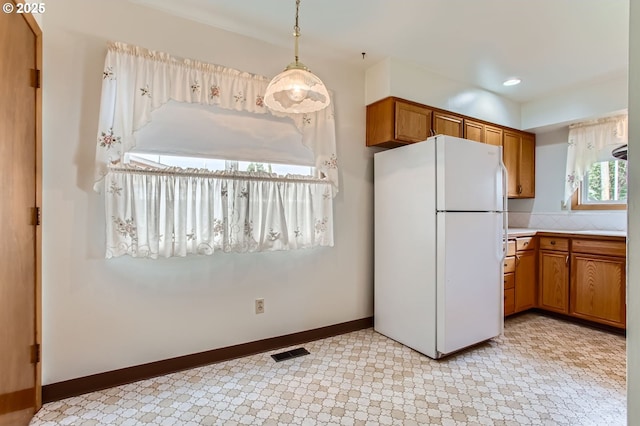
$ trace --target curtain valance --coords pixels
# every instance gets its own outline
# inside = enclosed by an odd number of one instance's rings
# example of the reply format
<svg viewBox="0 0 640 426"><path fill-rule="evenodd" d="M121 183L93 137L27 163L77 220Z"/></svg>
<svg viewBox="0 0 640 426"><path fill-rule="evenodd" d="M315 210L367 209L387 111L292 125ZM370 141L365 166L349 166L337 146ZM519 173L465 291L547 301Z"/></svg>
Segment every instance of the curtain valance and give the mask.
<svg viewBox="0 0 640 426"><path fill-rule="evenodd" d="M583 180L586 173L594 163L611 159L611 151L616 147L627 143L628 135L628 118L627 114L574 124L570 126L568 141L565 188L565 201L570 200L572 195L578 188Z"/></svg>
<svg viewBox="0 0 640 426"><path fill-rule="evenodd" d="M270 114L291 119L300 133L302 143L314 153L317 177L325 179L331 183L335 195L338 187L338 177L333 102L325 109L311 114L282 114L271 111L264 106L263 99L269 78L221 66L188 59L177 58L165 53L117 42L109 43L104 68L96 154L96 168L94 189L99 192L110 166L121 166L125 154L136 146L135 133L151 120L151 112L165 104L170 100L181 102L217 106L228 110L245 111L258 114Z"/></svg>

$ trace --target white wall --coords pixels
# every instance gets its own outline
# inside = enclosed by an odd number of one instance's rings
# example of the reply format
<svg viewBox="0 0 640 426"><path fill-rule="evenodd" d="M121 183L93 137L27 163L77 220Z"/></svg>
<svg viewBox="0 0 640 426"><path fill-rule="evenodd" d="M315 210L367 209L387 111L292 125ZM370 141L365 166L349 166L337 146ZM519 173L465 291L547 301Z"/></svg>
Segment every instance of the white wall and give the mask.
<svg viewBox="0 0 640 426"><path fill-rule="evenodd" d="M624 75L616 75L607 80L585 86L578 87L544 98L522 104L522 122L520 128L526 130L535 129L551 125L556 125L560 123L569 123L587 119L598 118L627 108L628 102L628 84L626 72Z"/></svg>
<svg viewBox="0 0 640 426"><path fill-rule="evenodd" d="M638 219L640 215L640 49L640 3L636 1L630 1L630 26L629 107L629 172L630 176L629 189L628 243L627 310L627 393L628 425L634 425L640 424L640 365L640 223Z"/></svg>
<svg viewBox="0 0 640 426"><path fill-rule="evenodd" d="M536 199L509 200L509 210L517 212L560 212L562 207L560 203L564 196L564 178L566 166L568 131L567 127L536 135Z"/></svg>
<svg viewBox="0 0 640 426"><path fill-rule="evenodd" d="M520 129L521 123L519 104L482 89L471 87L465 83L454 81L415 65L392 58L388 58L371 68L366 74L365 95L365 101L366 105L388 96L394 96L413 101L506 126Z"/></svg>
<svg viewBox="0 0 640 426"><path fill-rule="evenodd" d="M372 152L365 147L365 109L362 103L364 72L305 53L305 60L334 92L341 187L335 202L335 247L302 251L164 259L155 261L127 258L104 260L104 205L102 197L91 190L101 82L107 40L116 40L269 76L277 74L290 61L291 51L155 11L121 0L58 0L48 5L44 21L43 184L43 385L120 368L372 316ZM266 314L254 315L254 298L265 298Z"/></svg>

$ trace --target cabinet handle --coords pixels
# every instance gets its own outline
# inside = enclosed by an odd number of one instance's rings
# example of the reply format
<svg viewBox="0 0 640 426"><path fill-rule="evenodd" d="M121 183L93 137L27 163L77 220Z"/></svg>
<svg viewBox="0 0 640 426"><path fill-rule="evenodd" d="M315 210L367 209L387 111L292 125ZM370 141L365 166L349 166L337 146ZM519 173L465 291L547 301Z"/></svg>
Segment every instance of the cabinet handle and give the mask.
<svg viewBox="0 0 640 426"><path fill-rule="evenodd" d="M521 194L522 192L522 185L519 184L518 187L518 191L517 189L518 194Z"/></svg>
<svg viewBox="0 0 640 426"><path fill-rule="evenodd" d="M520 262L520 256L516 255L516 266L518 266Z"/></svg>
<svg viewBox="0 0 640 426"><path fill-rule="evenodd" d="M550 243L551 245L555 245L556 243L555 239L554 241L553 239Z"/></svg>
<svg viewBox="0 0 640 426"><path fill-rule="evenodd" d="M569 258L568 254L565 259L565 264L568 265Z"/></svg>

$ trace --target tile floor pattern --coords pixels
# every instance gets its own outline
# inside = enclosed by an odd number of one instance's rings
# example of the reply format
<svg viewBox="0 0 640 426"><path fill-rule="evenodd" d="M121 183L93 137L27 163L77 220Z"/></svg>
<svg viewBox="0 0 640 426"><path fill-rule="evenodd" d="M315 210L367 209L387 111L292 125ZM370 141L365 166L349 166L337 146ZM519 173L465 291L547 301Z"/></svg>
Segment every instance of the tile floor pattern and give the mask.
<svg viewBox="0 0 640 426"><path fill-rule="evenodd" d="M439 361L432 360L369 329L304 344L311 355L275 363L267 353L224 362L46 404L31 422L33 426L56 425L258 425L295 424L378 425L624 425L626 415L625 364L625 337L534 314L527 314L506 321L504 336Z"/></svg>

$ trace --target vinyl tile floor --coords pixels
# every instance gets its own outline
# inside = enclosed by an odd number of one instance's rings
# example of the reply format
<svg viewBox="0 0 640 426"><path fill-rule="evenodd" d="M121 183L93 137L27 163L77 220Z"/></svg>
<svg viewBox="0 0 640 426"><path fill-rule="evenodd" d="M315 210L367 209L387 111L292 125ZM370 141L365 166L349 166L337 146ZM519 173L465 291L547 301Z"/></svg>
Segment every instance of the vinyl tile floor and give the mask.
<svg viewBox="0 0 640 426"><path fill-rule="evenodd" d="M269 356L284 349L223 362L45 404L32 421L33 426L60 425L315 425L621 425L626 424L626 362L625 337L536 314L527 314L506 320L504 335L485 343L438 361L432 360L370 329L363 330L304 344L311 354L277 363Z"/></svg>

